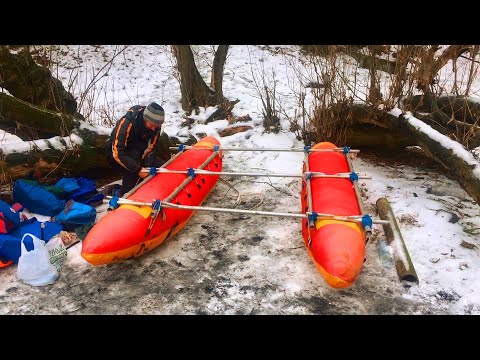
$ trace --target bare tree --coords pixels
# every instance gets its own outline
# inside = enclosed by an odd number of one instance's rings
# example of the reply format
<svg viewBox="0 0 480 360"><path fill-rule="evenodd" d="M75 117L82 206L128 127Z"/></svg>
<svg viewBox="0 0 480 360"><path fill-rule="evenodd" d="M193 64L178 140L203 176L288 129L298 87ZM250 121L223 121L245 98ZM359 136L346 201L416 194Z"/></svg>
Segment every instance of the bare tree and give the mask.
<svg viewBox="0 0 480 360"><path fill-rule="evenodd" d="M211 77L210 86L206 84L199 71L195 62L194 55L190 45L175 45L172 49L177 60L178 68L180 75L180 83L182 108L186 111L190 111L199 107L205 107L217 105L224 107L225 100L223 96L222 86L223 78L223 71L228 51L229 45L219 45L216 50L213 62Z"/></svg>
<svg viewBox="0 0 480 360"><path fill-rule="evenodd" d="M470 45L455 45L447 46L429 45L413 46L333 46L321 47L318 55L311 56L312 66L326 70L318 72L318 81L324 84L323 98L318 98L318 104L311 117L315 137L314 142L323 141L331 141L340 146L347 145L356 147L367 146L376 146L393 149L417 144L436 161L445 167L450 173L475 200L480 201L480 185L474 173L472 165L446 147L409 123L407 111L412 112L413 116L429 125L440 133L464 146L467 151L480 146L480 106L468 96L478 67L478 46ZM439 84L440 71L452 72L450 81L454 80L454 84ZM388 112L396 106L405 113L397 117ZM336 62L338 56L351 56L356 62L347 61ZM457 62L460 56L469 61ZM451 64L453 71L449 69L445 70L447 64ZM363 71L359 72L360 68L366 68L369 72ZM469 57L463 56L467 52L471 53ZM357 88L357 79L361 84ZM390 81L383 81L390 76ZM352 64L345 67L345 63Z"/></svg>

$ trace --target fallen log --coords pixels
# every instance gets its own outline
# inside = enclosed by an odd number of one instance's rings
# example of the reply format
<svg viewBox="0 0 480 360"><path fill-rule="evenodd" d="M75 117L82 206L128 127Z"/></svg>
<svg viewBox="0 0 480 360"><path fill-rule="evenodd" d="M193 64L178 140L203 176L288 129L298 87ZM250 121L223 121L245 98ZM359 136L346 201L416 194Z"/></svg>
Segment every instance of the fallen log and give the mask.
<svg viewBox="0 0 480 360"><path fill-rule="evenodd" d="M60 80L52 76L51 72L47 66L39 66L34 60L29 51L25 48L17 52L11 52L7 46L0 46L0 67L2 71L0 78L0 86L6 89L15 97L36 105L39 107L61 112L72 115L76 113L77 105L73 95L64 88Z"/></svg>
<svg viewBox="0 0 480 360"><path fill-rule="evenodd" d="M399 121L402 127L411 133L416 139L418 144L425 152L451 172L452 175L475 201L480 204L480 164L471 153L466 150L462 145L430 127L422 121L415 118L410 114L400 114Z"/></svg>
<svg viewBox="0 0 480 360"><path fill-rule="evenodd" d="M95 178L102 176L111 171L105 158L103 147L107 139L107 135L101 135L91 131L83 129L74 131L70 136L62 137L58 136L53 138L28 141L22 143L6 144L0 146L0 173L6 182L27 177L38 179L50 176L54 177L63 176L86 176Z"/></svg>
<svg viewBox="0 0 480 360"><path fill-rule="evenodd" d="M0 118L2 118L2 129L12 128L17 128L16 135L25 140L31 140L33 133L39 137L44 138L52 137L57 135L64 136L71 133L74 127L79 125L78 121L71 116L39 108L19 99L0 92ZM22 128L27 128L22 132Z"/></svg>

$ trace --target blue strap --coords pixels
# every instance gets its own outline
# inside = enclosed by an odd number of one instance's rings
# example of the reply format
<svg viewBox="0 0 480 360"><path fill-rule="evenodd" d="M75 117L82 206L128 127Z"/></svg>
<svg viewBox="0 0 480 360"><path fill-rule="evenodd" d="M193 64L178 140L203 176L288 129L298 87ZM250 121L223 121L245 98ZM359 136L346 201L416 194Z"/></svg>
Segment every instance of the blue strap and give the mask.
<svg viewBox="0 0 480 360"><path fill-rule="evenodd" d="M312 213L308 215L308 220L311 221L316 222L318 218L318 213L316 212L312 212Z"/></svg>
<svg viewBox="0 0 480 360"><path fill-rule="evenodd" d="M362 216L362 227L365 229L368 225L368 227L372 228L373 224L373 222L371 218L368 214L366 214Z"/></svg>
<svg viewBox="0 0 480 360"><path fill-rule="evenodd" d="M149 175L155 175L157 172L157 168L155 167L150 167L149 171Z"/></svg>
<svg viewBox="0 0 480 360"><path fill-rule="evenodd" d="M310 152L310 146L304 146L304 149L305 153L309 154Z"/></svg>
<svg viewBox="0 0 480 360"><path fill-rule="evenodd" d="M157 211L160 210L161 206L161 200L155 200L152 204L152 206L153 210Z"/></svg>
<svg viewBox="0 0 480 360"><path fill-rule="evenodd" d="M193 180L195 176L195 173L193 169L194 168L188 168L187 174L189 177L190 175Z"/></svg>
<svg viewBox="0 0 480 360"><path fill-rule="evenodd" d="M310 172L305 172L305 176L306 180L310 180L312 177L312 173Z"/></svg>
<svg viewBox="0 0 480 360"><path fill-rule="evenodd" d="M344 146L343 151L343 152L345 155L349 153L350 151L350 147L346 146Z"/></svg>
<svg viewBox="0 0 480 360"><path fill-rule="evenodd" d="M180 144L178 147L178 151L181 152L185 151L185 146L184 144Z"/></svg>
<svg viewBox="0 0 480 360"><path fill-rule="evenodd" d="M112 197L109 202L109 206L113 207L115 209L119 207L118 203L119 197L117 196L112 196Z"/></svg>
<svg viewBox="0 0 480 360"><path fill-rule="evenodd" d="M214 145L213 151L218 151L219 149L219 145Z"/></svg>
<svg viewBox="0 0 480 360"><path fill-rule="evenodd" d="M358 174L354 172L351 172L350 175L350 179L352 182L360 180L359 179Z"/></svg>

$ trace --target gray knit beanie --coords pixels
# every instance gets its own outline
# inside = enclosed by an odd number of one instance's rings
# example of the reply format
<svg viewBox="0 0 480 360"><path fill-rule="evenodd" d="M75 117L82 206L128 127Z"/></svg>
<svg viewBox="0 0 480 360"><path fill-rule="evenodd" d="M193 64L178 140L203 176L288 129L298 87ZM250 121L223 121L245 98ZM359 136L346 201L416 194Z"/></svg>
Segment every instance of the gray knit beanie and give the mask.
<svg viewBox="0 0 480 360"><path fill-rule="evenodd" d="M163 124L165 118L165 114L164 110L161 106L154 102L151 102L144 110L143 115L144 119L157 124L159 125Z"/></svg>

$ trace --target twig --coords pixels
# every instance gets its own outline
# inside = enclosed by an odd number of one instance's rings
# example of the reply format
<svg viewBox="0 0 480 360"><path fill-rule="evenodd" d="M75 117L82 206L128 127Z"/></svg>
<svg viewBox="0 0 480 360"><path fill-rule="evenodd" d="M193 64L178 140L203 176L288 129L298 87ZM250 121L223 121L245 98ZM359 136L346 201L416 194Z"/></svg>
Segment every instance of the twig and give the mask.
<svg viewBox="0 0 480 360"><path fill-rule="evenodd" d="M124 52L128 46L128 45L121 50L117 53L113 55L112 59L109 60L95 75L88 86L87 87L81 97L81 99L78 107L80 110L82 106L86 95L92 86L94 86L100 79L104 77L107 72L109 71L113 64L113 61L116 57ZM99 75L108 65L108 68L103 75L99 77Z"/></svg>

